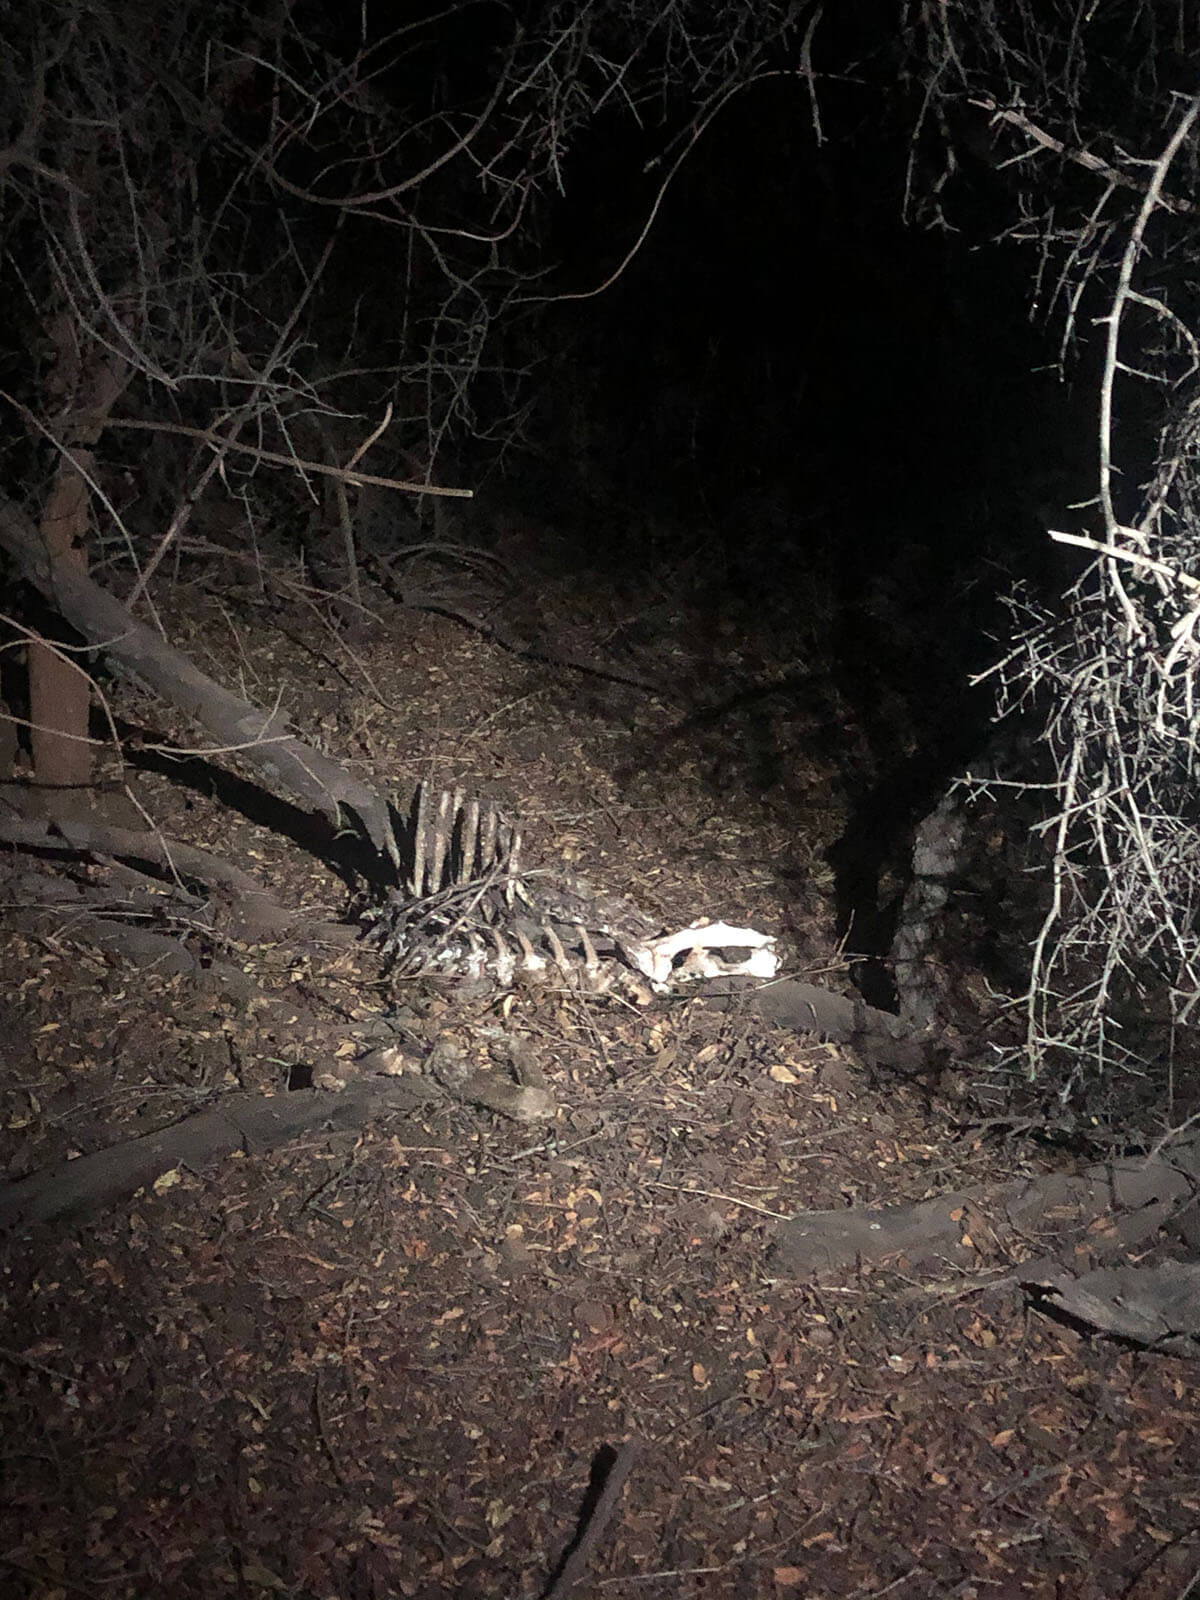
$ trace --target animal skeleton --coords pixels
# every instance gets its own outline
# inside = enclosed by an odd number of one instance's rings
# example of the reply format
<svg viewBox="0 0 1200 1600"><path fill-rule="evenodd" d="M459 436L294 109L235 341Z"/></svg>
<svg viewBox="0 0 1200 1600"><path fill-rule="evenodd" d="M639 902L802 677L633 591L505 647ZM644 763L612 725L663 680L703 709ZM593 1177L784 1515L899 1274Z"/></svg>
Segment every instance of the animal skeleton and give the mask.
<svg viewBox="0 0 1200 1600"><path fill-rule="evenodd" d="M660 994L689 979L745 974L764 979L775 977L778 964L771 935L701 918L678 932L664 934L632 901L599 893L569 869L522 871L520 829L489 802L458 789L435 792L423 783L415 793L400 841L406 868L404 886L377 915L370 935L395 973L408 976L434 973L493 982L505 989L518 980L557 975L591 992L605 992L624 978L640 999L639 978ZM747 951L740 960L727 960L729 952Z"/></svg>

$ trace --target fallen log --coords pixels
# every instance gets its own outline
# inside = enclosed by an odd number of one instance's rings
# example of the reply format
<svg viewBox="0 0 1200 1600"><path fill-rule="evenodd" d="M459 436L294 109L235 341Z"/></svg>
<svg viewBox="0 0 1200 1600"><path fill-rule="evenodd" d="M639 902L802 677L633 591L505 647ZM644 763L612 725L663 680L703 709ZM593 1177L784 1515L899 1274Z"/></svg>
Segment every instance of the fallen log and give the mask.
<svg viewBox="0 0 1200 1600"><path fill-rule="evenodd" d="M182 1166L198 1170L231 1152L264 1153L306 1132L319 1129L331 1132L357 1130L387 1112L411 1112L441 1092L426 1079L403 1077L362 1080L337 1093L306 1089L276 1096L228 1095L214 1108L159 1131L110 1146L0 1188L0 1231L21 1231L46 1222L84 1221Z"/></svg>
<svg viewBox="0 0 1200 1600"><path fill-rule="evenodd" d="M294 736L280 710L268 712L235 695L206 675L184 654L143 624L113 595L84 575L59 567L53 570L36 527L18 505L0 496L0 547L7 551L21 577L39 591L64 620L89 644L121 669L133 675L207 731L220 751L233 753L302 804L341 827L346 809L358 818L375 848L399 868L399 856L386 799L336 762Z"/></svg>
<svg viewBox="0 0 1200 1600"><path fill-rule="evenodd" d="M914 1075L927 1073L938 1067L944 1052L930 1033L916 1032L899 1017L865 1004L861 999L842 996L813 984L788 979L756 986L736 981L702 989L706 1001L718 1009L748 1009L772 1022L852 1048L871 1064Z"/></svg>
<svg viewBox="0 0 1200 1600"><path fill-rule="evenodd" d="M1131 1158L1088 1168L1080 1173L1053 1173L997 1187L955 1191L908 1205L797 1214L780 1225L772 1248L772 1271L778 1275L809 1276L862 1264L896 1263L911 1272L925 1265L976 1268L984 1261L1018 1261L1069 1235L1086 1236L1092 1252L1116 1255L1150 1238L1189 1201L1193 1203L1200 1184L1200 1142L1181 1144L1151 1158ZM1099 1219L1110 1219L1107 1228L1096 1228Z"/></svg>

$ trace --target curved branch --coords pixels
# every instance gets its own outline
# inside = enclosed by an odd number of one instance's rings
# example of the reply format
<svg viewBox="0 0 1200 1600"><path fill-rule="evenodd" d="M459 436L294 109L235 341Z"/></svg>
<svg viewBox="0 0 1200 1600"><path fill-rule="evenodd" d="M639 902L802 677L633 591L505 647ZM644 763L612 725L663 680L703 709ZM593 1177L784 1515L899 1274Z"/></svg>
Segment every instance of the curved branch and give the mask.
<svg viewBox="0 0 1200 1600"><path fill-rule="evenodd" d="M772 70L760 73L731 87L703 117L695 123L684 145L672 163L652 202L646 221L624 258L607 278L591 289L543 296L522 296L514 299L513 305L537 305L586 300L600 296L615 284L639 253L652 229L668 189L696 144L728 104L743 91L763 81L779 77L804 77L809 75L802 69L795 71Z"/></svg>

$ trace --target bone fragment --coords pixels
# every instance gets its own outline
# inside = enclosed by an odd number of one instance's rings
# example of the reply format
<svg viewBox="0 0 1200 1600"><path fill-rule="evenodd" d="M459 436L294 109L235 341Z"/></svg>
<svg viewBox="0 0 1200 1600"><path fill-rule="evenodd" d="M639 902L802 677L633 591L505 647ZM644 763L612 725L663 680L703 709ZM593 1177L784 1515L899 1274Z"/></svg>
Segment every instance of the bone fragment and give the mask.
<svg viewBox="0 0 1200 1600"><path fill-rule="evenodd" d="M477 797L473 797L462 811L462 824L460 836L461 848L461 862L460 869L462 882L470 882L476 875L476 852L480 819L480 803Z"/></svg>
<svg viewBox="0 0 1200 1600"><path fill-rule="evenodd" d="M435 820L433 824L432 855L427 893L435 894L441 889L446 858L453 798L449 791L442 791L439 796Z"/></svg>
<svg viewBox="0 0 1200 1600"><path fill-rule="evenodd" d="M657 986L667 985L673 976L701 977L747 975L766 979L775 978L778 970L778 959L771 947L775 938L753 929L735 927L722 922L708 923L697 922L676 933L628 946L628 953L635 966ZM749 950L751 954L741 962L726 962L705 952L728 948ZM674 958L685 950L693 953L681 970L672 969Z"/></svg>
<svg viewBox="0 0 1200 1600"><path fill-rule="evenodd" d="M423 782L418 785L416 813L414 825L413 850L413 868L410 883L410 893L413 898L421 898L425 892L424 878L426 851L426 830L428 823L428 785Z"/></svg>

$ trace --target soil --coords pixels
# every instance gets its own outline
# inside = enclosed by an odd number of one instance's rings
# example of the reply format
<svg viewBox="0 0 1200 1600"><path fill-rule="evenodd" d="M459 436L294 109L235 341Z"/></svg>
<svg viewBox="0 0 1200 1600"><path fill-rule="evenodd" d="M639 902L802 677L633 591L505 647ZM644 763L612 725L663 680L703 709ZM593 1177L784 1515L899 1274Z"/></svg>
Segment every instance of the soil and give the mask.
<svg viewBox="0 0 1200 1600"><path fill-rule="evenodd" d="M2 1241L0 1586L14 1597L293 1596L307 1600L572 1595L621 1600L655 1597L1166 1597L1200 1592L1200 1427L1193 1363L1093 1339L1029 1309L1011 1268L1046 1249L1037 1237L931 1273L902 1256L802 1278L785 1275L771 1247L783 1218L1003 1183L1036 1167L1028 1152L968 1127L962 1087L872 1074L846 1050L686 994L643 1006L558 985L514 989L386 977L368 945L326 935L354 913L348 884L273 817L234 807L195 769L135 751L108 782L159 829L251 871L277 903L305 910L301 933L251 945L172 925L201 961L179 972L133 964L73 938L71 924L5 933L0 1011L0 1172L11 1181L249 1096L353 1083L386 1048L410 1067L411 1103L186 1165L81 1223L41 1225ZM527 858L572 865L673 929L704 915L776 933L788 973L845 987L824 854L841 834L867 739L828 672L791 671L805 690L738 703L738 684L798 659L795 639L767 646L770 617L755 616L761 659L747 659L735 607L706 624L700 579L618 584L565 564L495 603L499 632L545 643L536 660L441 614L386 608L348 645L316 605L229 582L212 556L188 560L155 602L172 640L249 699L284 704L301 735L401 797L422 777L483 792L524 820ZM500 1116L417 1069L450 1043L469 1067L542 1089L553 1115ZM112 709L150 743L187 732L127 683L107 686ZM122 892L114 863L62 854L56 870ZM496 546L511 571L528 572L537 531L512 524ZM475 608L461 571L441 568L452 609ZM604 659L635 687L554 663ZM582 1534L582 1571L562 1563Z"/></svg>

